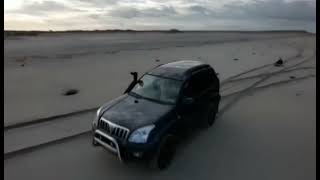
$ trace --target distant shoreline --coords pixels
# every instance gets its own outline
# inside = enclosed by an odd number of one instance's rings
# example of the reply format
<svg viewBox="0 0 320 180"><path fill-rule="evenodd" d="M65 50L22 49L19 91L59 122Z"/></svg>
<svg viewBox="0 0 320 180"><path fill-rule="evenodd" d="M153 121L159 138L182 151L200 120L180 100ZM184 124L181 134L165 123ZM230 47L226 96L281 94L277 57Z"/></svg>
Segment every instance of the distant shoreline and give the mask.
<svg viewBox="0 0 320 180"><path fill-rule="evenodd" d="M41 34L72 33L214 33L212 32L219 33L301 33L314 34L316 33L311 33L304 30L260 30L262 31L256 30L239 31L227 30L180 30L176 29L166 30L133 30L129 29L125 30L117 29L113 29L109 30L74 30L54 31L42 31L34 30L30 31L18 30L4 30L4 36L36 36Z"/></svg>

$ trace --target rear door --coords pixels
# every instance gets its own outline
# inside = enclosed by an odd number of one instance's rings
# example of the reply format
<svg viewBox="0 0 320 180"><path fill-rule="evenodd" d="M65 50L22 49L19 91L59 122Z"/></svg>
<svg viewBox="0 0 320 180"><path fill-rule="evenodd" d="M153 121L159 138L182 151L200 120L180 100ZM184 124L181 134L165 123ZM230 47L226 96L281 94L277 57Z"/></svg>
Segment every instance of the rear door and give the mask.
<svg viewBox="0 0 320 180"><path fill-rule="evenodd" d="M188 109L184 111L184 119L189 125L193 126L197 124L197 123L201 123L204 118L206 118L207 111L210 100L209 96L212 83L208 82L210 81L208 69L202 69L202 70L194 72L190 79L185 83L183 91L183 96L186 97L190 97L194 99L194 103L188 107Z"/></svg>

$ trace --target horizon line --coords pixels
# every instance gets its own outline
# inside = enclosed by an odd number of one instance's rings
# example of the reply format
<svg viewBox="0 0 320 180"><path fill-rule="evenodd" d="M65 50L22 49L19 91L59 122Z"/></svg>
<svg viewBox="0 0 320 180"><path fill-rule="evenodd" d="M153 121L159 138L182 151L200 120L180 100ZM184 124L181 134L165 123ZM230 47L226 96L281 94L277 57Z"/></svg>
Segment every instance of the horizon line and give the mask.
<svg viewBox="0 0 320 180"><path fill-rule="evenodd" d="M110 31L129 32L299 32L314 33L303 29L280 29L260 30L190 30L182 30L174 28L170 29L165 29L167 30L162 29L156 30L158 29L145 30L125 29L100 29L84 30L80 29L60 30L29 30L9 29L4 29L4 32L42 32L46 33L63 32L106 32Z"/></svg>

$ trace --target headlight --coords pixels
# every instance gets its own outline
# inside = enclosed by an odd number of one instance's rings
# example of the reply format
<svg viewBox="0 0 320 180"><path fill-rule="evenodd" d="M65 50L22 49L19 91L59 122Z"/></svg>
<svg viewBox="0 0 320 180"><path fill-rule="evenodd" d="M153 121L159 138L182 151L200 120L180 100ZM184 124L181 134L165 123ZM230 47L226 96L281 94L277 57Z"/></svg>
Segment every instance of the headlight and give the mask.
<svg viewBox="0 0 320 180"><path fill-rule="evenodd" d="M134 131L133 132L130 136L128 140L130 141L128 142L139 143L146 143L150 133L155 126L156 125L147 125L149 126L145 126Z"/></svg>

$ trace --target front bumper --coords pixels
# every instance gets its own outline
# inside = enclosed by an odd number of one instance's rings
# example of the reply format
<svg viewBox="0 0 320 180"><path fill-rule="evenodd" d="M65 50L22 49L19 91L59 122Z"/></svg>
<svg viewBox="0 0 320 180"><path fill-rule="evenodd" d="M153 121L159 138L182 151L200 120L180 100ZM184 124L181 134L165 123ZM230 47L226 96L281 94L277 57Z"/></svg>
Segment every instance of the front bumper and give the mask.
<svg viewBox="0 0 320 180"><path fill-rule="evenodd" d="M105 148L116 154L117 154L118 157L120 161L122 161L121 152L119 146L119 145L116 139L110 136L102 131L98 129L94 131L94 141L101 145Z"/></svg>
<svg viewBox="0 0 320 180"><path fill-rule="evenodd" d="M114 154L118 156L118 158L121 162L129 160L139 160L148 159L152 156L156 146L155 145L154 143L148 143L142 144L130 143L122 141L119 140L107 134L102 130L98 129L94 130L93 140L100 145L108 150Z"/></svg>

